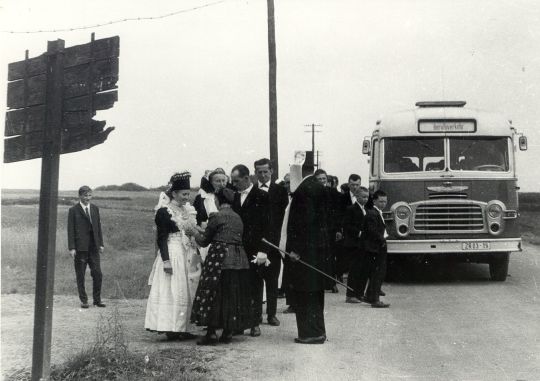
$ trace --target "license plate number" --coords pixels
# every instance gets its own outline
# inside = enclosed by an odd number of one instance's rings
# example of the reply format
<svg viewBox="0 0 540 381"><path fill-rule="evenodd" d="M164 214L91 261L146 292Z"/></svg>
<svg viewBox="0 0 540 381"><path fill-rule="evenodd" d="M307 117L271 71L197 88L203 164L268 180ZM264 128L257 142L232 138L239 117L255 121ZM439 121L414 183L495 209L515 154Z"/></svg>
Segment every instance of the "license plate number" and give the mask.
<svg viewBox="0 0 540 381"><path fill-rule="evenodd" d="M490 243L488 242L463 242L462 245L462 250L465 251L471 250L472 251L489 250L490 248Z"/></svg>

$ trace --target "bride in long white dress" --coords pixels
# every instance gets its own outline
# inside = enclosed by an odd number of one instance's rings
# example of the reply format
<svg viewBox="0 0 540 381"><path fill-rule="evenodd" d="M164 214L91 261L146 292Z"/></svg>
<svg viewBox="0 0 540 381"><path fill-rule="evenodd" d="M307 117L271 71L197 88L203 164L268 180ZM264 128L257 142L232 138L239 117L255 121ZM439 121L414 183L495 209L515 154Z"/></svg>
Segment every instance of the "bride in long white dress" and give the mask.
<svg viewBox="0 0 540 381"><path fill-rule="evenodd" d="M170 189L160 199L157 209L155 219L157 230L157 243L159 250L159 254L156 258L149 279L149 284L151 288L147 304L145 324L147 330L165 333L169 339L186 338L192 338L190 320L191 310L201 271L201 262L193 236L196 229L196 210L189 204L190 190L190 176L188 172L174 174L170 182Z"/></svg>

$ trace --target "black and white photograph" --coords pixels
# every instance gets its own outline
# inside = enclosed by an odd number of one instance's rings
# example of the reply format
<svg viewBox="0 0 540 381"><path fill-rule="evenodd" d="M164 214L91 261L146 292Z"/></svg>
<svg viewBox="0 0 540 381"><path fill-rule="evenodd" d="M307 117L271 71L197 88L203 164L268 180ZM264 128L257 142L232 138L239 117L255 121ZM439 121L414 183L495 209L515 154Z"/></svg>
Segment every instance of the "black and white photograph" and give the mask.
<svg viewBox="0 0 540 381"><path fill-rule="evenodd" d="M540 3L533 0L164 0L152 2L147 0L0 0L0 125L4 126L3 159L0 172L1 217L0 380L71 380L450 381L540 381Z"/></svg>

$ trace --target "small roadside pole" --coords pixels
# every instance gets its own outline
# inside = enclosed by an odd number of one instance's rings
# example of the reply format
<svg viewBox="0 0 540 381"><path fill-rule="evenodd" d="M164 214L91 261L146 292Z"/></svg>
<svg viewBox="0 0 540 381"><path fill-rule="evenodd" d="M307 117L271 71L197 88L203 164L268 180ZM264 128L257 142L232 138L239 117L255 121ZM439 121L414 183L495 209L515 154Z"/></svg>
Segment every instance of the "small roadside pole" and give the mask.
<svg viewBox="0 0 540 381"><path fill-rule="evenodd" d="M7 111L6 115L4 149L4 164L38 158L42 158L38 232L32 370L32 380L47 380L50 375L52 324L56 238L59 171L60 154L80 151L104 142L114 126L103 130L107 122L93 120L96 111L111 108L117 99L116 83L118 79L119 36L97 40L92 33L91 43L65 48L63 40L49 41L46 53L29 60L27 51L24 61L13 62L8 65Z"/></svg>

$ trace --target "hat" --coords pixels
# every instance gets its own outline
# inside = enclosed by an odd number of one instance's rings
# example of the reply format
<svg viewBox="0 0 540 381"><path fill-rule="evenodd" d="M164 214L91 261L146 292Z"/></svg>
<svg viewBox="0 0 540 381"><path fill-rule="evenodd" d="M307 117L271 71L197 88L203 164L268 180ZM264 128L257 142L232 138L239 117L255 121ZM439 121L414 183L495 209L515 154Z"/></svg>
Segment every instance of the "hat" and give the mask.
<svg viewBox="0 0 540 381"><path fill-rule="evenodd" d="M170 190L171 192L181 190L189 190L190 188L190 180L191 174L188 172L183 172L179 173L176 173L171 177L170 182Z"/></svg>

